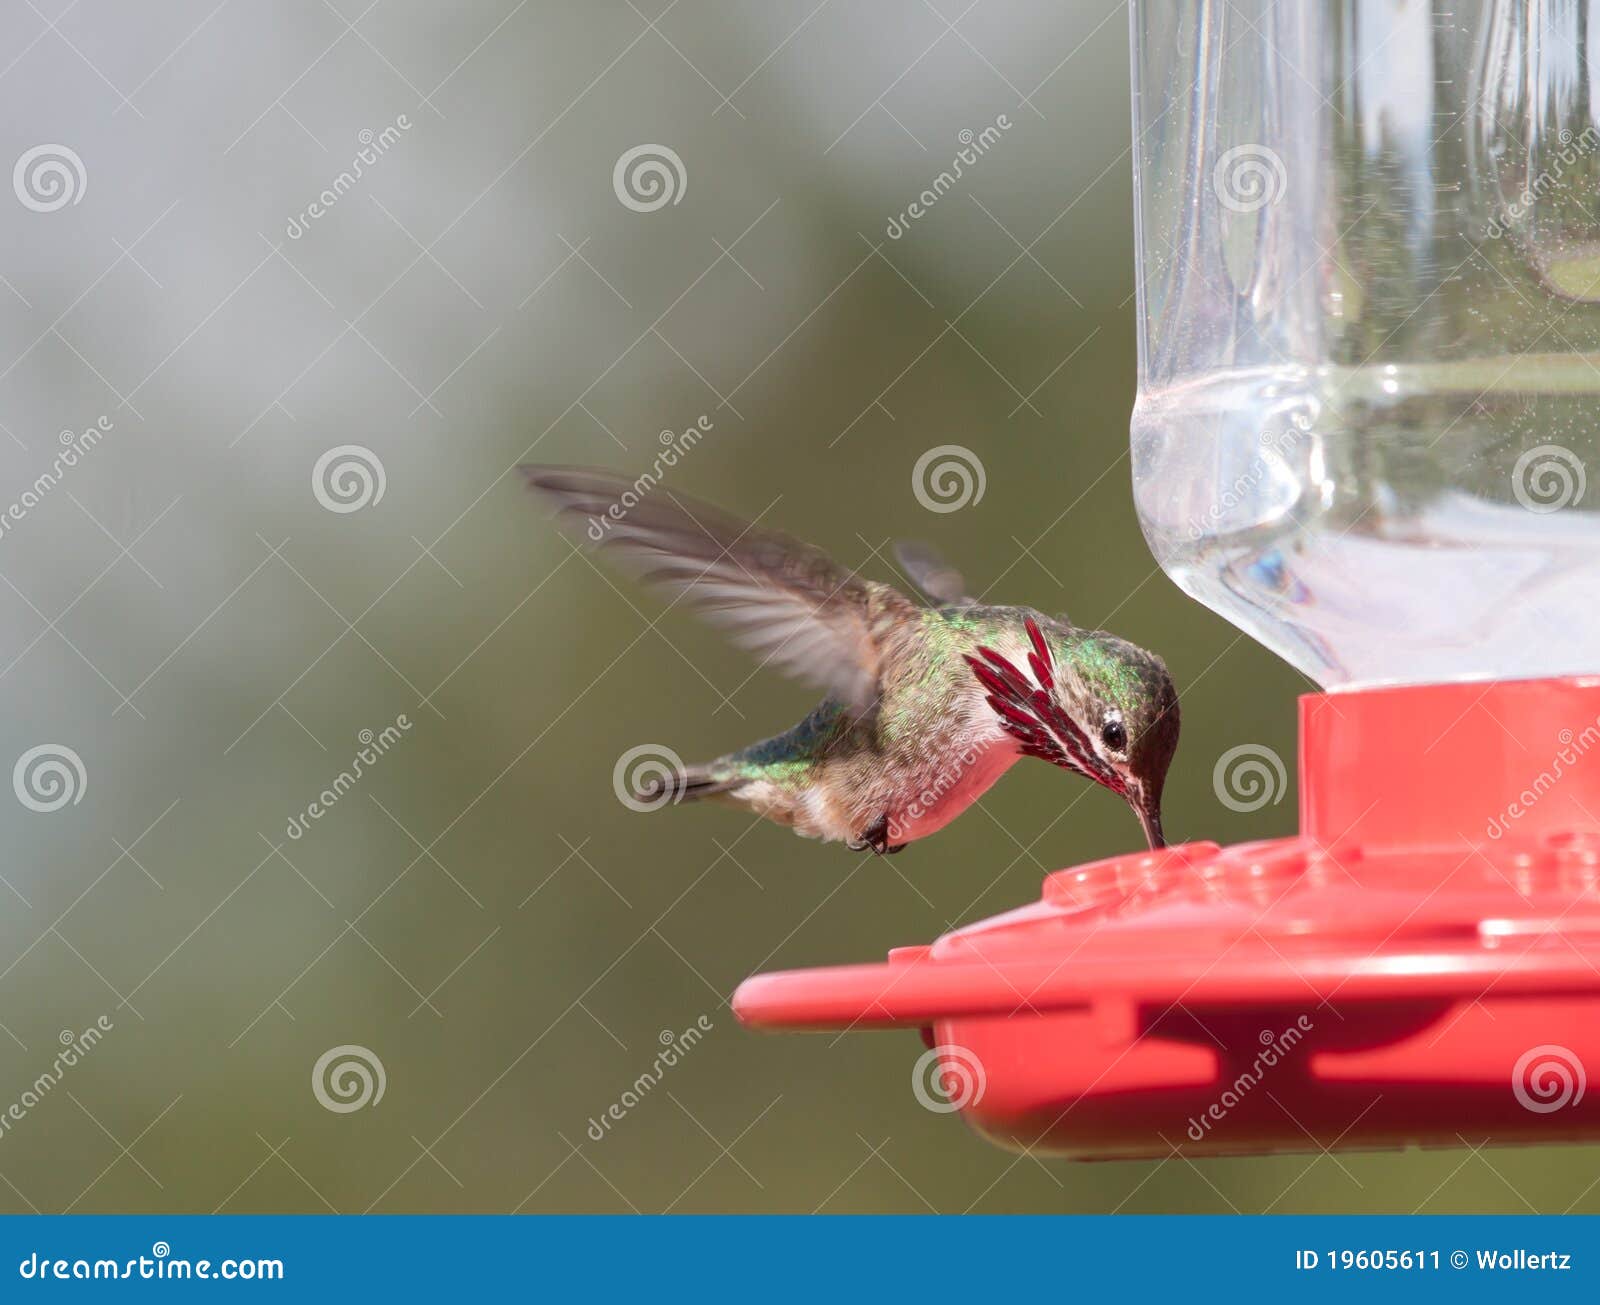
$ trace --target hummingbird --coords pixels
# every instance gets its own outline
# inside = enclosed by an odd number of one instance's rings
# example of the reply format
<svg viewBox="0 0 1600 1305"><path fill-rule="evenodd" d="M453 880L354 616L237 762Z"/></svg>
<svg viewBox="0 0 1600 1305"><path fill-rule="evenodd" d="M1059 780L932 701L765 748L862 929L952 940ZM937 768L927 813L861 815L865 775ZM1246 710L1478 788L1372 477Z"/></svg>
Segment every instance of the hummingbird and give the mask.
<svg viewBox="0 0 1600 1305"><path fill-rule="evenodd" d="M852 572L813 546L665 489L652 476L638 479L592 468L533 465L520 468L529 487L555 505L557 521L643 581L671 593L769 664L825 692L825 699L790 731L651 781L635 795L648 804L710 799L740 807L811 838L842 842L851 850L890 855L946 826L1021 758L1034 757L1088 779L1123 798L1137 817L1151 849L1164 846L1160 809L1165 778L1178 742L1180 719L1177 692L1163 659L1108 632L1084 629L1028 607L986 605L970 595L963 577L925 543L897 543L896 558L923 601Z"/></svg>

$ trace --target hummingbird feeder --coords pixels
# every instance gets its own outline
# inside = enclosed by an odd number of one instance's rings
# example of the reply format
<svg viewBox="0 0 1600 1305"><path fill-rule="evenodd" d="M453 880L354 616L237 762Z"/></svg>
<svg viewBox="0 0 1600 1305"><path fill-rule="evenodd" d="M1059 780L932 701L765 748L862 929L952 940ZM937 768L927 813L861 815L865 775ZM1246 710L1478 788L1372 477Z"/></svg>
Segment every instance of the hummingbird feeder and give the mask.
<svg viewBox="0 0 1600 1305"><path fill-rule="evenodd" d="M1135 502L1155 555L1175 581L1325 686L1300 700L1300 835L1227 847L1197 842L1113 858L1048 875L1039 901L869 964L758 975L739 987L733 1009L748 1026L769 1029L919 1028L949 1099L982 1134L1005 1146L1088 1159L1600 1140L1600 1099L1587 1093L1586 1067L1600 1067L1600 518L1584 497L1600 444L1600 73L1591 11L1530 1L1133 3L1132 9L1140 386L1132 423Z"/></svg>

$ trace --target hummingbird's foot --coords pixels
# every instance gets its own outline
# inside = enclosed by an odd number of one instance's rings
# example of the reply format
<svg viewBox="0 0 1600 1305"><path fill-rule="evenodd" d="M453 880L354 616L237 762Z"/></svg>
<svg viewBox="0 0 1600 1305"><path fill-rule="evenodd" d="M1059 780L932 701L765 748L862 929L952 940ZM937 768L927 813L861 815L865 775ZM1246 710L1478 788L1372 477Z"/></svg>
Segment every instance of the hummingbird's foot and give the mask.
<svg viewBox="0 0 1600 1305"><path fill-rule="evenodd" d="M888 814L884 813L870 824L859 839L846 843L848 850L857 851L871 850L876 855L894 854L904 849L905 843L894 845L888 844L889 824Z"/></svg>

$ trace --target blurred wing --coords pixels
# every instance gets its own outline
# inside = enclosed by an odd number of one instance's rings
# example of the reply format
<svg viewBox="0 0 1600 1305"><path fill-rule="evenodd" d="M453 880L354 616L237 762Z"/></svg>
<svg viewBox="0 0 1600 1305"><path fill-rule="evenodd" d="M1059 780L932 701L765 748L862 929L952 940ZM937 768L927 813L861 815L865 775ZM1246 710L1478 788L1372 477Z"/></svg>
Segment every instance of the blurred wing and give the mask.
<svg viewBox="0 0 1600 1305"><path fill-rule="evenodd" d="M734 640L768 662L862 712L876 700L882 647L891 628L918 609L894 589L858 577L812 546L784 534L759 528L658 485L643 485L614 473L575 467L527 466L520 469L531 487L554 502L563 523L645 581L682 598L697 612L728 630Z"/></svg>
<svg viewBox="0 0 1600 1305"><path fill-rule="evenodd" d="M931 545L918 541L896 541L893 551L902 569L917 589L933 604L943 606L972 606L978 601L966 593L966 583L960 572L948 566L940 555Z"/></svg>

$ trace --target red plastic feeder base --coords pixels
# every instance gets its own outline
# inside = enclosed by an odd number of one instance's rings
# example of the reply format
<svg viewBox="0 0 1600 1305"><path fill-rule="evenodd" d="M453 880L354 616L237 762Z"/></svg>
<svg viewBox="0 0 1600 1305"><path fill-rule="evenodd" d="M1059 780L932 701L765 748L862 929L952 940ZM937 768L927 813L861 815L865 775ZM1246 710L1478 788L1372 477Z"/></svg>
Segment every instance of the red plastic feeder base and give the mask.
<svg viewBox="0 0 1600 1305"><path fill-rule="evenodd" d="M889 963L756 975L738 989L732 1007L744 1024L771 1029L918 1027L938 1054L940 1086L977 1129L998 1144L1090 1159L1600 1140L1600 1101L1586 1093L1586 1066L1600 1066L1600 677L1406 687L1310 696L1301 699L1301 836L1229 847L1202 842L1110 859L1049 875L1039 902L890 954Z"/></svg>

